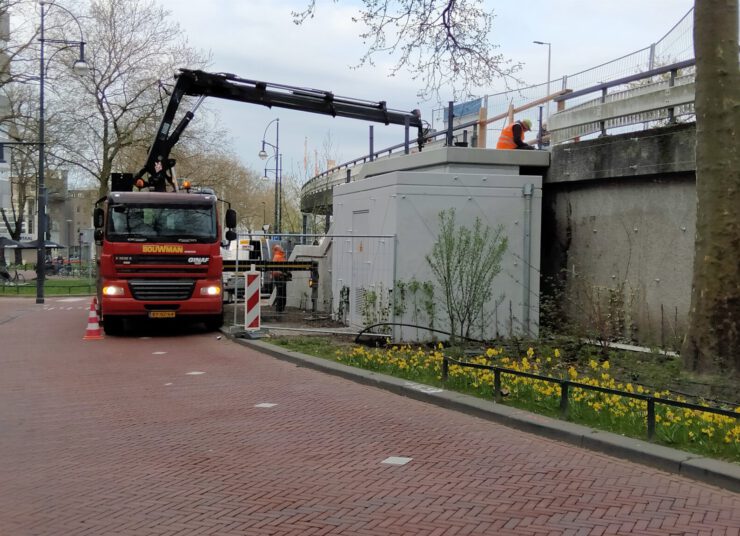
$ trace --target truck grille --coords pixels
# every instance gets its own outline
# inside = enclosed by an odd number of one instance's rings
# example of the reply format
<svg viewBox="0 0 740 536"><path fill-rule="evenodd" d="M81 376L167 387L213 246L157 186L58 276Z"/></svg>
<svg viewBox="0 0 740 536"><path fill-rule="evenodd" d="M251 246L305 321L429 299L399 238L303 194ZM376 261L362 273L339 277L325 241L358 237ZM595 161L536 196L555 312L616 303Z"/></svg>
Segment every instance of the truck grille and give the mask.
<svg viewBox="0 0 740 536"><path fill-rule="evenodd" d="M207 274L209 266L210 260L209 256L175 255L115 255L114 260L117 273L122 274L171 274L176 273L195 276Z"/></svg>
<svg viewBox="0 0 740 536"><path fill-rule="evenodd" d="M160 301L171 300L185 300L190 298L193 292L195 285L195 280L189 279L161 280L153 279L133 279L129 281L129 287L134 298L138 300Z"/></svg>

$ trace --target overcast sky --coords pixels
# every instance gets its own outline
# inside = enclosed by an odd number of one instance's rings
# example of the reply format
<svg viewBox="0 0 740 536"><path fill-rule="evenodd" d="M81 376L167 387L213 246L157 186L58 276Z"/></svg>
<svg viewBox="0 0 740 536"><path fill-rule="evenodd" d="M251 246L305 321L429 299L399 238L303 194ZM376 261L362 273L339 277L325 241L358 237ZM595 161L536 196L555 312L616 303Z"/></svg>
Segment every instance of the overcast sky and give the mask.
<svg viewBox="0 0 740 536"><path fill-rule="evenodd" d="M430 118L437 102L418 102L416 95L420 85L406 77L387 78L388 64L378 61L375 68L350 69L361 56L363 49L358 34L361 28L350 20L358 2L351 0L317 0L318 16L298 27L292 22L291 11L306 8L307 0L157 0L183 28L191 45L210 52L212 57L211 71L233 73L245 78L332 91L338 95L375 101L385 100L391 108L404 110L421 109L423 118ZM520 77L529 85L547 82L547 46L532 44L533 39L552 43L551 78L555 79L590 68L647 46L661 38L694 5L692 0L551 0L486 1L497 12L491 41L500 45L499 51L512 61L525 63ZM368 153L368 122L209 99L208 105L218 111L234 139L234 149L243 161L261 174L264 164L257 157L266 126L275 118L280 118L280 151L283 155L283 173L297 172L304 159L304 141L312 157L316 149L321 156L330 135L333 146L332 155L343 162ZM374 128L376 149L402 142L403 127L378 125ZM504 91L502 82L481 90L481 95ZM275 143L275 124L267 130L266 140ZM443 93L444 102L452 97Z"/></svg>

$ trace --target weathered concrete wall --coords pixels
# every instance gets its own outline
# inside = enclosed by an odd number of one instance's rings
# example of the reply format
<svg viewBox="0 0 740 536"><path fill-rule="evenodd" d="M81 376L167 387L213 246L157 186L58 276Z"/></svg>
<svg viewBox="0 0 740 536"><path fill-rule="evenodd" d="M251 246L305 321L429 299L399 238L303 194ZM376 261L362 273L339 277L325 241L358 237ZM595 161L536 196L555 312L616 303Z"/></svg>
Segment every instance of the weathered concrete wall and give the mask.
<svg viewBox="0 0 740 536"><path fill-rule="evenodd" d="M689 306L694 244L696 200L695 196L694 125L681 125L554 147L551 166L544 183L542 260L543 288L552 289L556 280L563 290L554 295L564 307L567 317L592 332L601 330L646 344L677 345L683 335Z"/></svg>

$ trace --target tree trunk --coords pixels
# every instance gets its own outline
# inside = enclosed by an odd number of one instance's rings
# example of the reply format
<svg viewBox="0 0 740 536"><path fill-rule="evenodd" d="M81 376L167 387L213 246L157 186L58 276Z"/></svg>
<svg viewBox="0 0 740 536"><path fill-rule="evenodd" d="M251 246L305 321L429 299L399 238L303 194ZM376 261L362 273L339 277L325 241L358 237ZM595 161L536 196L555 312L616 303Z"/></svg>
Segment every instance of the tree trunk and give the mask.
<svg viewBox="0 0 740 536"><path fill-rule="evenodd" d="M696 175L697 209L695 252L689 326L682 350L682 355L687 369L699 372L718 372L740 374L740 142L740 68L738 62L738 0L695 0L694 42L696 62Z"/></svg>

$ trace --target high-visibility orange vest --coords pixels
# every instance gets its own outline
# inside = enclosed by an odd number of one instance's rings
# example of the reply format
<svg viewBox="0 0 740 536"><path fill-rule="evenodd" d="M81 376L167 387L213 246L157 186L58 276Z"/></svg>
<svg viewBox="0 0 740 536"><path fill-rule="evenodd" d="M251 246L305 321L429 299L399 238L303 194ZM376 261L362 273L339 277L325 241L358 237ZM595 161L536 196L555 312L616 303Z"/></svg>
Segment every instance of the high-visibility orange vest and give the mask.
<svg viewBox="0 0 740 536"><path fill-rule="evenodd" d="M506 126L502 131L498 140L496 148L499 149L516 149L517 146L514 140L513 126L518 122L513 122ZM522 129L522 138L524 133ZM523 129L523 126L519 126Z"/></svg>
<svg viewBox="0 0 740 536"><path fill-rule="evenodd" d="M283 250L277 248L273 250L272 262L285 262L286 260L285 254ZM278 278L282 279L283 275L283 271L273 271L272 274L274 278Z"/></svg>

